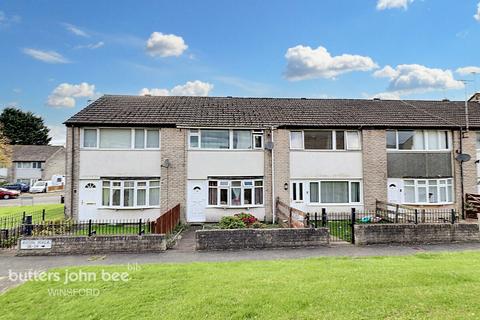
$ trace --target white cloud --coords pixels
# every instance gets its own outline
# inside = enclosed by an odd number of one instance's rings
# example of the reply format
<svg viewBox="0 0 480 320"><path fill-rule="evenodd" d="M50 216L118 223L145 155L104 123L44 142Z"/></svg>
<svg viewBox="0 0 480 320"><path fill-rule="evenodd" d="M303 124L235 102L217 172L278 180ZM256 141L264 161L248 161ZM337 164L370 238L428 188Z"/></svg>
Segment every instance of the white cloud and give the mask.
<svg viewBox="0 0 480 320"><path fill-rule="evenodd" d="M57 64L68 63L71 62L60 54L54 51L46 51L28 48L26 48L22 50L26 54L34 58L35 59L48 63Z"/></svg>
<svg viewBox="0 0 480 320"><path fill-rule="evenodd" d="M464 87L463 83L454 79L453 74L450 70L444 70L436 68L429 68L422 65L413 64L398 65L395 69L387 65L382 69L375 72L374 76L378 78L388 78L390 82L386 93L400 95L417 93L421 93L438 90L460 89Z"/></svg>
<svg viewBox="0 0 480 320"><path fill-rule="evenodd" d="M11 16L7 16L4 11L0 11L0 27L5 26L5 27L10 25L16 23L20 22L21 20L20 16L16 15Z"/></svg>
<svg viewBox="0 0 480 320"><path fill-rule="evenodd" d="M163 34L159 32L153 32L147 42L146 51L152 56L168 57L169 56L180 56L188 47L185 43L182 37L171 34Z"/></svg>
<svg viewBox="0 0 480 320"><path fill-rule="evenodd" d="M473 73L475 73L480 74L480 67L472 66L468 66L466 67L462 67L457 69L456 72L457 73L461 75L469 75Z"/></svg>
<svg viewBox="0 0 480 320"><path fill-rule="evenodd" d="M50 125L52 124L46 126L50 129L49 135L52 139L50 142L51 145L65 145L66 141L66 127L62 125Z"/></svg>
<svg viewBox="0 0 480 320"><path fill-rule="evenodd" d="M475 15L473 16L475 20L479 21L480 23L480 1L477 6L477 11Z"/></svg>
<svg viewBox="0 0 480 320"><path fill-rule="evenodd" d="M399 100L400 98L400 94L395 92L381 92L369 97L370 99L377 98L384 100Z"/></svg>
<svg viewBox="0 0 480 320"><path fill-rule="evenodd" d="M96 43L92 43L84 45L79 45L74 48L76 49L97 49L104 46L105 43L102 41L100 41Z"/></svg>
<svg viewBox="0 0 480 320"><path fill-rule="evenodd" d="M285 57L287 60L287 65L285 75L288 80L301 80L315 78L333 78L341 74L354 71L368 71L378 67L376 63L369 57L365 56L346 54L332 57L326 48L320 46L314 50L308 46L298 45L287 50Z"/></svg>
<svg viewBox="0 0 480 320"><path fill-rule="evenodd" d="M78 36L85 37L89 37L89 34L83 30L76 26L71 24L65 23L63 24L66 29L67 30L73 34L77 35Z"/></svg>
<svg viewBox="0 0 480 320"><path fill-rule="evenodd" d="M376 6L377 10L393 9L402 8L406 10L407 9L409 4L413 2L413 0L378 0Z"/></svg>
<svg viewBox="0 0 480 320"><path fill-rule="evenodd" d="M94 85L85 82L78 84L73 84L63 83L57 86L48 97L46 104L49 106L59 108L65 107L70 108L74 107L76 102L74 98L93 98L96 94Z"/></svg>
<svg viewBox="0 0 480 320"><path fill-rule="evenodd" d="M165 96L207 96L213 88L213 84L208 83L197 80L193 81L189 81L182 85L178 85L171 89L157 88L153 88L149 89L144 87L141 91L140 89L139 95Z"/></svg>

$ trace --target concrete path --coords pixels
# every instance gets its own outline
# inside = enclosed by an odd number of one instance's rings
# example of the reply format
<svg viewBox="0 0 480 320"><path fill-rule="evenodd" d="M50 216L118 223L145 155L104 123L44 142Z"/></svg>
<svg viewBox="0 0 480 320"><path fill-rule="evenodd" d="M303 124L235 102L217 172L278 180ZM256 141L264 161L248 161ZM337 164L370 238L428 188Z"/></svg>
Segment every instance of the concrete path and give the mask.
<svg viewBox="0 0 480 320"><path fill-rule="evenodd" d="M261 250L225 251L209 252L197 252L187 248L187 243L192 240L184 236L185 244L179 243L180 247L163 253L155 254L113 254L93 256L63 256L41 257L15 257L12 252L0 251L0 292L19 284L8 280L9 269L14 272L25 272L29 270L43 271L51 268L58 267L93 265L105 265L159 263L217 262L226 261L257 260L294 259L316 257L334 257L345 256L354 257L377 256L390 256L407 255L425 252L459 251L472 250L480 251L480 243L424 245L412 246L375 246L357 247L350 245L332 245L327 247L291 249Z"/></svg>

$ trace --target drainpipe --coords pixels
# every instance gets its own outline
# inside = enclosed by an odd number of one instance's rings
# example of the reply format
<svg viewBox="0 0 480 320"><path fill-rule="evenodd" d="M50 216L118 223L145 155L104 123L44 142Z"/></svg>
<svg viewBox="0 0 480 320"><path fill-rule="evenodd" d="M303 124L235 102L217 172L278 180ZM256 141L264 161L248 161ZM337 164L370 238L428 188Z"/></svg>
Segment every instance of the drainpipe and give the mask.
<svg viewBox="0 0 480 320"><path fill-rule="evenodd" d="M271 154L271 158L272 184L272 192L271 196L272 208L272 223L275 223L276 219L275 200L275 171L274 152L274 141L273 132L274 128L272 125L271 130L271 137L272 147Z"/></svg>
<svg viewBox="0 0 480 320"><path fill-rule="evenodd" d="M463 161L459 161L460 163L460 180L461 196L461 201L462 219L466 218L465 217L465 205L464 186L464 180L463 165ZM464 133L461 127L460 129L460 138L459 145L460 149L458 153L463 154L463 135Z"/></svg>
<svg viewBox="0 0 480 320"><path fill-rule="evenodd" d="M71 141L72 141L71 146L71 160L70 185L70 194L71 192L70 201L70 218L74 218L74 176L75 156L75 128L73 125L71 128L72 132L72 136Z"/></svg>

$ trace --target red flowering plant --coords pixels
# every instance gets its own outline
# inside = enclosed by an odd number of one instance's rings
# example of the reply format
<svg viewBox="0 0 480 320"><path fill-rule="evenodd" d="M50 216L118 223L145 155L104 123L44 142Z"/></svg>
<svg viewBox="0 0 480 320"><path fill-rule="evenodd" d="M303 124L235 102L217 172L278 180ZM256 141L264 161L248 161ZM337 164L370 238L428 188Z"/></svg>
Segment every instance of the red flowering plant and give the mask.
<svg viewBox="0 0 480 320"><path fill-rule="evenodd" d="M249 227L253 225L254 223L258 221L258 219L254 216L252 214L246 213L241 213L233 215L244 222L247 227Z"/></svg>

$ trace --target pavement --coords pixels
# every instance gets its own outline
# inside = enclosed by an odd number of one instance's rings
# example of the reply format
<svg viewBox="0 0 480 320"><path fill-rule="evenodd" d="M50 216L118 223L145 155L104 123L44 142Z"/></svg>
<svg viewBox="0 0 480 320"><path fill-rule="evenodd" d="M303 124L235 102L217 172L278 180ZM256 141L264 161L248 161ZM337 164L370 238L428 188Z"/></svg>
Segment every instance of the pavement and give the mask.
<svg viewBox="0 0 480 320"><path fill-rule="evenodd" d="M27 205L48 204L60 204L60 198L64 191L55 191L57 192L41 193L34 193L36 194L28 193L22 193L20 197L15 199L7 199L9 200L1 199L0 202L0 207L10 207Z"/></svg>
<svg viewBox="0 0 480 320"><path fill-rule="evenodd" d="M380 245L359 247L348 244L336 244L324 247L262 250L209 251L195 251L194 228L190 228L182 234L180 241L171 249L162 253L122 254L90 255L16 257L13 250L0 250L0 294L22 282L9 280L9 272L24 273L30 270L37 271L43 271L58 267L104 265L170 263L215 262L250 260L264 260L295 259L321 257L356 257L379 256L398 256L429 252L456 252L469 250L480 251L480 243L459 243L405 246L389 245Z"/></svg>

